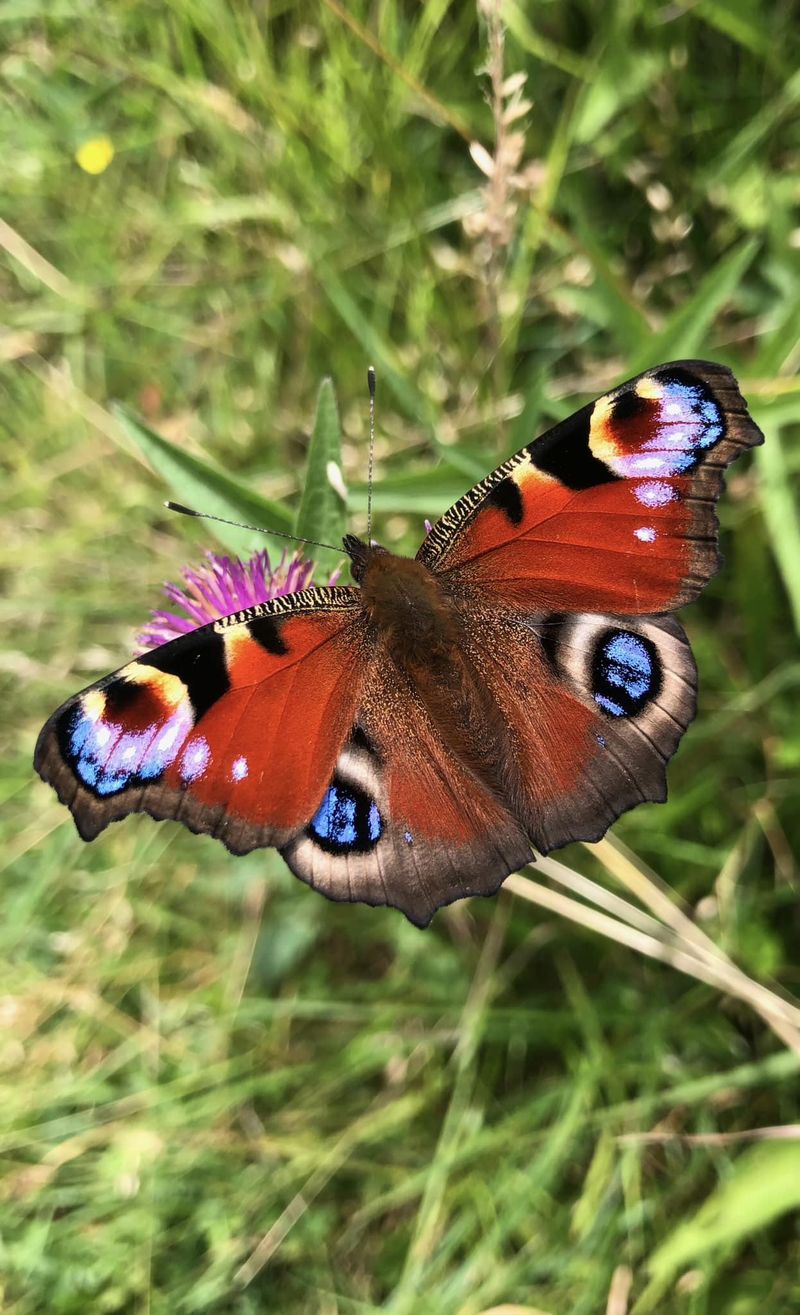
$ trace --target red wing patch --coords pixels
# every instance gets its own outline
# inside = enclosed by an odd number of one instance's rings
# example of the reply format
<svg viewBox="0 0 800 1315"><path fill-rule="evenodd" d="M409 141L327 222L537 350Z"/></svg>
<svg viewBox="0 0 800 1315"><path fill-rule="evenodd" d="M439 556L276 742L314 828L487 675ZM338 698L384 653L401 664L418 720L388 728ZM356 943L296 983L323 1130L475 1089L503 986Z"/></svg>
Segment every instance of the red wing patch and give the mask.
<svg viewBox="0 0 800 1315"><path fill-rule="evenodd" d="M763 442L729 370L714 364L688 361L659 367L625 384L565 421L511 458L449 510L429 534L417 556L427 567L497 595L526 609L544 612L604 611L626 615L671 611L694 598L718 566L715 506L725 467L748 447Z"/></svg>
<svg viewBox="0 0 800 1315"><path fill-rule="evenodd" d="M362 629L355 589L308 590L201 628L131 662L125 668L72 698L48 721L38 741L34 765L70 807L83 838L92 838L111 821L137 810L183 821L192 829L215 834L237 852L283 840L312 815L330 779L338 755L353 724L359 696Z"/></svg>

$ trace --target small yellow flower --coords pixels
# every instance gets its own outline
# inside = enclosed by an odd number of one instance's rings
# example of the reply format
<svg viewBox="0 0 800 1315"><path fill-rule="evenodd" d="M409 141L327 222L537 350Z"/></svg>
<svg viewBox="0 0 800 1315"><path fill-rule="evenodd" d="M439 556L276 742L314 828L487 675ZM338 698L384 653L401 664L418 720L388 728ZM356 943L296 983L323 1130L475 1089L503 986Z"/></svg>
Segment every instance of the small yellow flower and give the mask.
<svg viewBox="0 0 800 1315"><path fill-rule="evenodd" d="M86 141L75 151L75 158L79 166L86 172L93 175L98 175L105 171L112 161L115 153L113 144L107 136L99 136Z"/></svg>

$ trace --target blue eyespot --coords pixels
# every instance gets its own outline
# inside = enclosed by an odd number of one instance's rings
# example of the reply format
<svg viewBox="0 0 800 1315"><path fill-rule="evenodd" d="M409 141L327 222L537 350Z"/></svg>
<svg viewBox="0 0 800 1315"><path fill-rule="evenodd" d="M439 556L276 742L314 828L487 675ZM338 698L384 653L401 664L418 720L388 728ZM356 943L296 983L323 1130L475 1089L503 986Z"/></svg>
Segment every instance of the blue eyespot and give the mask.
<svg viewBox="0 0 800 1315"><path fill-rule="evenodd" d="M332 785L328 789L318 810L310 825L319 838L347 847L351 846L355 841L356 837L355 819L356 815L356 801L354 797L341 792L337 786Z"/></svg>
<svg viewBox="0 0 800 1315"><path fill-rule="evenodd" d="M352 852L366 852L375 847L383 832L383 820L376 802L358 787L351 783L345 783L337 777L327 790L321 804L309 825L308 832L321 848L333 853Z"/></svg>
<svg viewBox="0 0 800 1315"><path fill-rule="evenodd" d="M657 693L662 676L656 646L646 637L627 631L615 629L604 633L596 647L592 664L592 690L595 701L605 712L614 717L636 716Z"/></svg>
<svg viewBox="0 0 800 1315"><path fill-rule="evenodd" d="M722 412L714 398L702 382L681 370L656 373L656 377L664 386L664 395L660 407L666 437L672 429L674 442L690 451L695 448L706 449L712 447L721 439L724 429Z"/></svg>
<svg viewBox="0 0 800 1315"><path fill-rule="evenodd" d="M167 720L155 721L142 729L125 729L123 713L117 721L107 708L100 714L87 712L82 698L62 716L58 728L62 753L83 785L102 798L132 787L142 785L161 776L177 754L193 722L192 710L188 704L181 704ZM195 765L194 775L198 775L201 766Z"/></svg>
<svg viewBox="0 0 800 1315"><path fill-rule="evenodd" d="M630 447L625 445L608 460L615 474L639 481L634 487L633 493L644 506L659 507L677 498L680 494L668 481L695 470L704 452L720 441L724 432L723 413L705 384L687 371L676 368L655 373L654 378L663 390L657 398L649 401L629 392L621 394L616 401L615 419L625 420L635 413L637 401L647 411L647 432Z"/></svg>

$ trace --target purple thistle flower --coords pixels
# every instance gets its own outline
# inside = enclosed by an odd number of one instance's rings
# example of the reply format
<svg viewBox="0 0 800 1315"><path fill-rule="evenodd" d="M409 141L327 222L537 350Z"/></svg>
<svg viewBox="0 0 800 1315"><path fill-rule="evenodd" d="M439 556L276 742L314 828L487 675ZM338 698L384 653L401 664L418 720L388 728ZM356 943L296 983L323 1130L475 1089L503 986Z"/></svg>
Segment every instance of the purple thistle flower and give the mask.
<svg viewBox="0 0 800 1315"><path fill-rule="evenodd" d="M183 586L167 582L163 590L169 600L188 615L165 610L153 610L149 621L136 638L141 650L147 651L210 622L260 603L305 589L311 582L315 563L303 560L298 552L289 557L284 552L274 568L271 563L268 552L264 549L253 554L247 561L207 551L207 561L197 569L187 567L182 570ZM338 569L330 578L329 583L334 584L339 575Z"/></svg>

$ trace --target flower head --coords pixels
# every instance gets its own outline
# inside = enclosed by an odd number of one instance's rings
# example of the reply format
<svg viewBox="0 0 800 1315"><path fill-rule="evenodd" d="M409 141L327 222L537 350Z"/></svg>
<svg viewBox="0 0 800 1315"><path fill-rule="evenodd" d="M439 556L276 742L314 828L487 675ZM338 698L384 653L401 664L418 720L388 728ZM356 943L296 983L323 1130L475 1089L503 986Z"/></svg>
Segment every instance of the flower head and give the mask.
<svg viewBox="0 0 800 1315"><path fill-rule="evenodd" d="M86 172L92 175L100 175L112 162L115 152L113 144L107 136L100 136L84 141L75 153L75 158L79 166Z"/></svg>
<svg viewBox="0 0 800 1315"><path fill-rule="evenodd" d="M307 588L311 582L315 563L303 560L298 552L290 556L283 552L278 563L273 567L266 549L253 554L247 561L207 551L205 563L196 569L187 567L182 570L183 585L167 583L163 590L170 602L178 606L187 615L165 610L153 610L149 621L137 637L140 648L147 651L219 618L264 602ZM337 569L328 582L333 585L339 574Z"/></svg>

